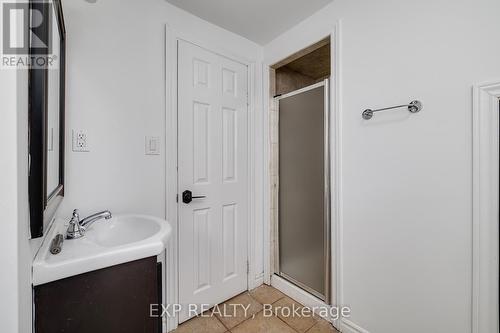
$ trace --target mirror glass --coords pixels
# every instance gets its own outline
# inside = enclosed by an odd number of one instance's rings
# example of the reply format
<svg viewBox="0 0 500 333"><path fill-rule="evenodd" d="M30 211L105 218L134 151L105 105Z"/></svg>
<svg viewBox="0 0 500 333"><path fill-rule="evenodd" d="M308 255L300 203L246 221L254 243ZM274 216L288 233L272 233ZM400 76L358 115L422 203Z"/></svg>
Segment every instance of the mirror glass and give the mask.
<svg viewBox="0 0 500 333"><path fill-rule="evenodd" d="M47 79L47 116L46 149L47 159L46 178L47 180L46 191L47 200L55 193L60 184L60 94L60 68L59 64L61 44L56 12L51 17L51 22L49 30L51 37L49 40L52 45L53 61L53 65L48 68Z"/></svg>

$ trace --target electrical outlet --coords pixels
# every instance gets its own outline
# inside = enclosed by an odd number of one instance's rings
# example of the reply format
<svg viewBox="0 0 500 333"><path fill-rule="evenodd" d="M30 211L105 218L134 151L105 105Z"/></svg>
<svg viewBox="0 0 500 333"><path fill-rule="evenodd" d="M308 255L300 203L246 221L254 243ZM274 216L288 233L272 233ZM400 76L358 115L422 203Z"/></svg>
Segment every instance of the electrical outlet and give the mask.
<svg viewBox="0 0 500 333"><path fill-rule="evenodd" d="M88 141L87 132L83 130L73 130L72 135L72 150L75 152L89 152Z"/></svg>

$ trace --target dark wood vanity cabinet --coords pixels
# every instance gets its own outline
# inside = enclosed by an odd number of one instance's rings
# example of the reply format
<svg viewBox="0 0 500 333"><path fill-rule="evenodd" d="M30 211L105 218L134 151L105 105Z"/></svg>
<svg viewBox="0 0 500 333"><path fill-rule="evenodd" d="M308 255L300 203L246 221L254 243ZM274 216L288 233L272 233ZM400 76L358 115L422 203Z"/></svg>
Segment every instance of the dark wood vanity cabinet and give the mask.
<svg viewBox="0 0 500 333"><path fill-rule="evenodd" d="M35 317L35 333L156 333L161 332L161 318L150 316L151 304L161 304L161 268L155 257L151 257L67 278L38 286L34 287Z"/></svg>

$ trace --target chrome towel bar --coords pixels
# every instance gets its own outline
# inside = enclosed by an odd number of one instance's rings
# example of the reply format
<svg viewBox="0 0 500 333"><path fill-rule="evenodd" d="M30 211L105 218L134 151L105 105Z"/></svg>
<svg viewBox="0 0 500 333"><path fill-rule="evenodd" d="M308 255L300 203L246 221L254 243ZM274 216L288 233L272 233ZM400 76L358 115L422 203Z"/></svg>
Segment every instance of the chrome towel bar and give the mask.
<svg viewBox="0 0 500 333"><path fill-rule="evenodd" d="M408 111L412 113L416 113L422 110L423 106L421 102L417 100L415 100L407 104L390 107L377 109L373 110L374 109L366 109L362 114L363 119L368 120L372 118L374 113L376 112L389 110L399 108L407 107Z"/></svg>

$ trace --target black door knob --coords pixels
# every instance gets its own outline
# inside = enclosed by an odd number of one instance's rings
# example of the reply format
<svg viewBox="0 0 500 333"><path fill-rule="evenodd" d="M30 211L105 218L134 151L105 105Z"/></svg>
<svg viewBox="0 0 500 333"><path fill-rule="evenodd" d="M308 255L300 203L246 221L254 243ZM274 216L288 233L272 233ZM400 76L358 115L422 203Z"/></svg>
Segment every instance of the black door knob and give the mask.
<svg viewBox="0 0 500 333"><path fill-rule="evenodd" d="M195 199L202 199L207 197L205 196L193 196L191 191L187 190L182 193L182 199L183 203L188 204L192 202L194 198Z"/></svg>

